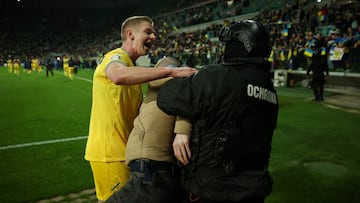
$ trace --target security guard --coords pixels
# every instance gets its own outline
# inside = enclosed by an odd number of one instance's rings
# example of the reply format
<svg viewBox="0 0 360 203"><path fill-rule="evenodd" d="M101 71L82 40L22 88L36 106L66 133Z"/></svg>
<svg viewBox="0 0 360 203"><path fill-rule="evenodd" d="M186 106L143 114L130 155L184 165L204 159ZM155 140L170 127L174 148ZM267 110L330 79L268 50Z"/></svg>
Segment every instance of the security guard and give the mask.
<svg viewBox="0 0 360 203"><path fill-rule="evenodd" d="M329 69L327 61L327 56L321 54L321 48L319 45L315 45L311 47L313 49L314 53L312 57L312 60L307 70L307 77L310 77L310 73L312 73L312 76L311 87L313 90L314 97L314 101L323 101L324 99L324 86L326 82L326 81L329 77Z"/></svg>
<svg viewBox="0 0 360 203"><path fill-rule="evenodd" d="M158 96L158 106L165 112L172 115L178 115L189 119L193 124L191 136L177 135L173 143L174 153L178 160L184 164L182 175L182 185L187 191L184 198L185 202L199 202L203 203L216 202L263 203L266 196L270 194L273 182L268 170L273 132L276 126L278 111L278 98L269 73L270 65L265 59L270 55L271 45L268 33L262 24L252 20L244 20L227 27L220 29L219 38L225 45L222 64L204 66L196 75L185 78L179 78L168 81L160 90Z"/></svg>

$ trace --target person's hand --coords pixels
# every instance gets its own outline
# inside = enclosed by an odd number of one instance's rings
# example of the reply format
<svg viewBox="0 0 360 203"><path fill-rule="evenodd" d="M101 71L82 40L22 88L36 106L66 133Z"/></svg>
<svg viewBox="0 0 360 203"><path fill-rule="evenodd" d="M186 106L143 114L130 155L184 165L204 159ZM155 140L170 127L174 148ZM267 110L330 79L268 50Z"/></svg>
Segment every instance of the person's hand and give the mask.
<svg viewBox="0 0 360 203"><path fill-rule="evenodd" d="M169 76L174 77L185 77L190 76L197 72L198 71L194 68L188 67L182 67L178 68L171 68L172 71L171 72Z"/></svg>
<svg viewBox="0 0 360 203"><path fill-rule="evenodd" d="M173 149L175 157L181 162L184 166L188 164L191 157L191 153L189 141L190 140L189 135L180 134L176 134L176 135L173 142Z"/></svg>

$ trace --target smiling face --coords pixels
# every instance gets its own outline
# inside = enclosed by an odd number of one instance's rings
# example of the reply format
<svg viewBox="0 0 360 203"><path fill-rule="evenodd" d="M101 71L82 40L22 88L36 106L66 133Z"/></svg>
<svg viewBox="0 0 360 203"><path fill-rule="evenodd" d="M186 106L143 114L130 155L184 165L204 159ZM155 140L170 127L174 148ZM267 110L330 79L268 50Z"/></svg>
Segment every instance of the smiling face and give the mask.
<svg viewBox="0 0 360 203"><path fill-rule="evenodd" d="M149 52L156 38L155 33L155 31L152 25L148 22L145 22L145 21L141 23L140 22L139 26L134 29L135 32L133 34L134 38L133 42L134 48L140 56L143 55L147 55Z"/></svg>
<svg viewBox="0 0 360 203"><path fill-rule="evenodd" d="M140 17L134 18L134 17L129 20L127 20L123 23L122 30L122 38L123 44L122 48L126 50L134 62L138 57L148 54L156 38L152 20L147 17Z"/></svg>

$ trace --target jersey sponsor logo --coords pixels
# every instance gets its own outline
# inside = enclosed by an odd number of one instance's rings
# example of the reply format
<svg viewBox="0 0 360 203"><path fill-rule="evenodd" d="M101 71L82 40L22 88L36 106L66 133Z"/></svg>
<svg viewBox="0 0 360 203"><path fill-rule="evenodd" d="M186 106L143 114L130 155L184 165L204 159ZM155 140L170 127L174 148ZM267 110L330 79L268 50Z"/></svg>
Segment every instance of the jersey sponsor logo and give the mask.
<svg viewBox="0 0 360 203"><path fill-rule="evenodd" d="M114 61L114 60L118 61L122 60L121 59L120 55L113 55L111 56L110 57L110 61Z"/></svg>
<svg viewBox="0 0 360 203"><path fill-rule="evenodd" d="M277 104L277 100L276 95L275 93L265 88L257 86L252 84L248 84L247 87L247 95L256 99L262 100L273 104Z"/></svg>

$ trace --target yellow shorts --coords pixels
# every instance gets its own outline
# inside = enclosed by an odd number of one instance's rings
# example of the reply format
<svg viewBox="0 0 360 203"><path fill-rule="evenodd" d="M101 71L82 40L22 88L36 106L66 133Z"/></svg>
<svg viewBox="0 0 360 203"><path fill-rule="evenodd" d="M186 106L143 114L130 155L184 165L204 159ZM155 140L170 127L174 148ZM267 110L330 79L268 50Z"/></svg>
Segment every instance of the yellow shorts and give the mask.
<svg viewBox="0 0 360 203"><path fill-rule="evenodd" d="M103 201L107 200L111 196L117 191L121 189L125 184L129 178L130 170L125 164L125 162L90 162L94 179L96 194L98 200Z"/></svg>
<svg viewBox="0 0 360 203"><path fill-rule="evenodd" d="M67 70L69 73L74 73L74 67L68 67Z"/></svg>

